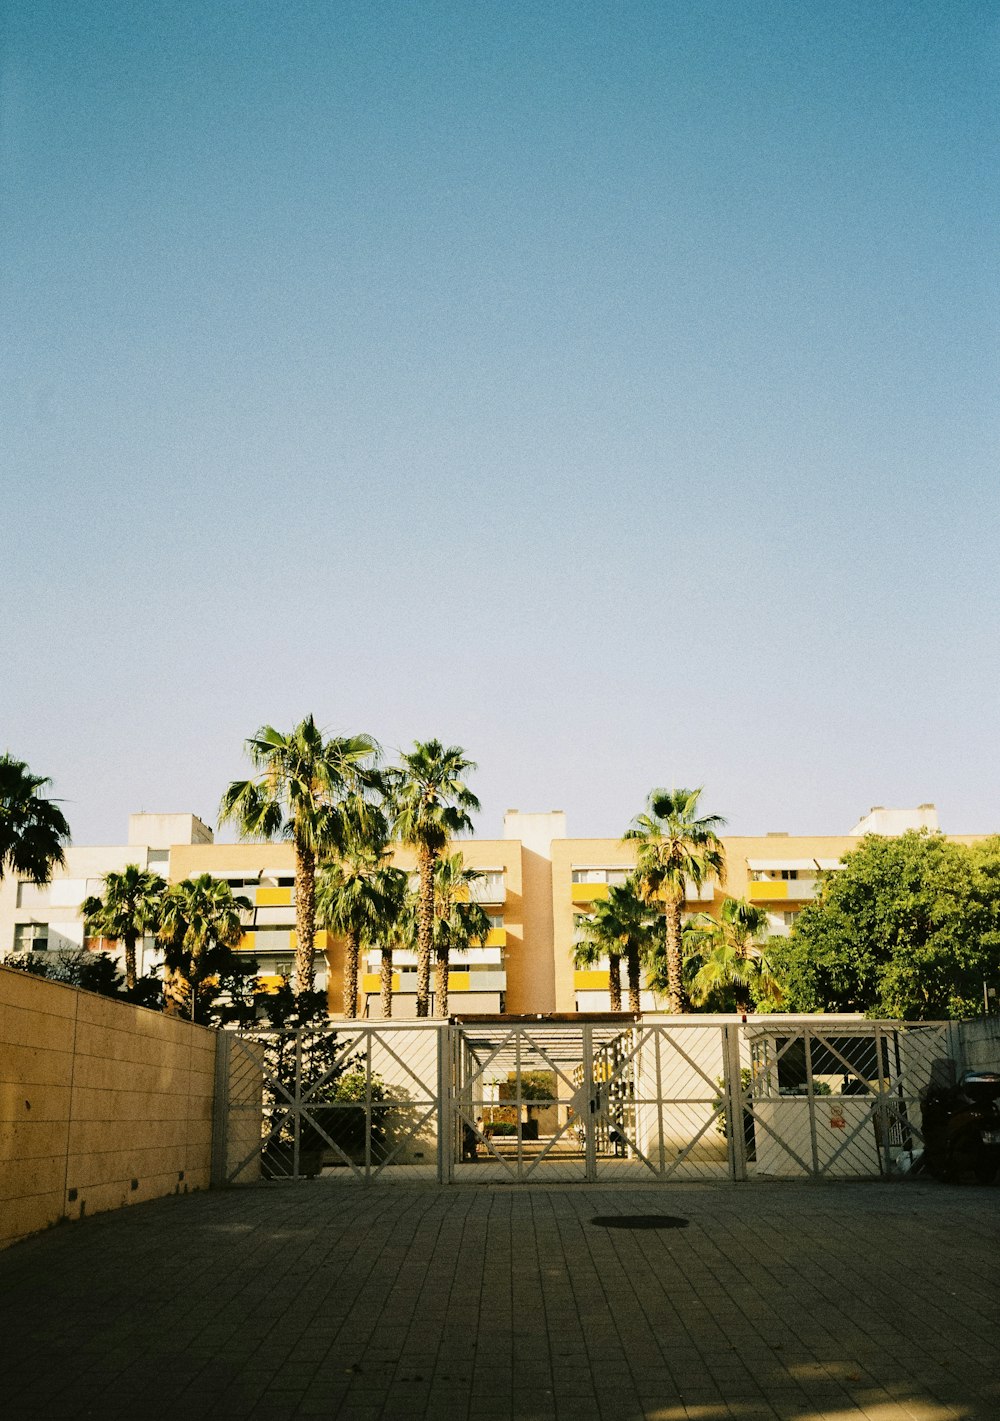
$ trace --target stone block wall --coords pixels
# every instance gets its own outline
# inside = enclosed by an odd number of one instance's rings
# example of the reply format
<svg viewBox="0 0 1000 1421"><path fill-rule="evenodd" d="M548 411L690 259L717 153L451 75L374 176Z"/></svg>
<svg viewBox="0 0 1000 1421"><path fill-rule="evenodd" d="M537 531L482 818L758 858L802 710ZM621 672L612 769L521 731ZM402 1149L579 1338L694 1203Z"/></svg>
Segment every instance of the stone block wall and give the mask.
<svg viewBox="0 0 1000 1421"><path fill-rule="evenodd" d="M54 1223L169 1194L207 1187L210 1181L216 1045L216 1033L188 1022L0 967L0 1247Z"/></svg>

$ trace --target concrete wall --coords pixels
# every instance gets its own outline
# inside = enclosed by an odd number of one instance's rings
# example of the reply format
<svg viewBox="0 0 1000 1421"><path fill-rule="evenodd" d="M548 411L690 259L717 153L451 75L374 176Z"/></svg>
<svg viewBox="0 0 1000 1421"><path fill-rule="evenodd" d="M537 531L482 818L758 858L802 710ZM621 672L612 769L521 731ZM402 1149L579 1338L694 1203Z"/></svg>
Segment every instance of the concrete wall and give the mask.
<svg viewBox="0 0 1000 1421"><path fill-rule="evenodd" d="M964 1062L964 1069L1000 1072L1000 1018L993 1017L977 1021L961 1023L960 1030Z"/></svg>
<svg viewBox="0 0 1000 1421"><path fill-rule="evenodd" d="M76 1218L167 1194L207 1187L210 1179L216 1033L174 1018L0 967L0 1247L64 1218Z"/></svg>

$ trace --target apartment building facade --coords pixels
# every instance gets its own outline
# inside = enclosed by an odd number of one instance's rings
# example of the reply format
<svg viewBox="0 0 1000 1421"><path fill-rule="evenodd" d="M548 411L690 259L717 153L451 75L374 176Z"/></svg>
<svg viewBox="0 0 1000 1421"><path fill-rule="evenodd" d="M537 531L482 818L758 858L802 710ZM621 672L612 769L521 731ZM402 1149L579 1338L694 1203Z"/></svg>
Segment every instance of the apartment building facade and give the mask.
<svg viewBox="0 0 1000 1421"><path fill-rule="evenodd" d="M486 940L452 956L448 980L452 1014L505 1013L518 1015L608 1010L608 965L577 969L573 959L585 916L635 867L636 845L616 839L568 838L564 813L522 813L512 809L505 815L502 839L465 839L452 845L482 876L472 890L491 918ZM88 894L100 892L102 874L131 862L153 869L172 882L207 871L249 900L242 949L255 957L264 982L275 984L291 972L295 952L294 853L291 844L215 843L210 829L194 815L131 815L127 845L99 848L71 848L51 884L39 888L9 880L0 885L0 953L80 947L85 943L80 905ZM865 832L901 833L910 828L938 828L933 805L909 811L873 809L849 833L838 836L735 836L724 839L727 868L725 884L712 880L688 893L684 911L717 913L725 895L744 898L766 909L772 934L788 934L799 911L815 897L821 873L834 871ZM323 931L317 933L317 985L327 988L332 1012L341 1011L343 986L343 943ZM395 950L393 958L394 1016L416 1014L416 953ZM381 952L376 946L366 953L361 979L360 1011L370 1018L378 1018ZM399 847L396 864L416 875L414 854ZM159 960L154 942L143 945L143 971ZM644 993L644 1010L663 1006L649 993ZM975 842L975 836L954 836L958 842Z"/></svg>
<svg viewBox="0 0 1000 1421"><path fill-rule="evenodd" d="M87 897L101 894L105 874L133 864L172 880L171 859L178 847L211 845L214 832L195 814L136 813L129 816L126 843L116 845L72 846L66 849L64 866L56 870L50 884L35 885L9 877L0 880L0 958L25 952L72 952L85 946L84 922L80 908ZM142 975L162 959L154 941L149 939L138 945L138 970Z"/></svg>

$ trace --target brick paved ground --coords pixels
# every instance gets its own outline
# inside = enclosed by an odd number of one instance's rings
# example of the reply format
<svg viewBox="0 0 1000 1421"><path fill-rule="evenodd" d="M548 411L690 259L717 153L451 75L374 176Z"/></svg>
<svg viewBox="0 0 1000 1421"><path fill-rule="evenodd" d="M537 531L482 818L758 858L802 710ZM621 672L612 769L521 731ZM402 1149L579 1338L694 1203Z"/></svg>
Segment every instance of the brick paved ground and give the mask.
<svg viewBox="0 0 1000 1421"><path fill-rule="evenodd" d="M343 1417L353 1421L430 1418L704 1421L848 1421L935 1421L1000 1418L1000 1191L922 1185L694 1185L656 1189L359 1187L318 1182L167 1199L61 1228L0 1253L0 1414L8 1421L35 1418ZM684 1232L627 1232L591 1226L594 1215L655 1211L684 1215L691 1223Z"/></svg>

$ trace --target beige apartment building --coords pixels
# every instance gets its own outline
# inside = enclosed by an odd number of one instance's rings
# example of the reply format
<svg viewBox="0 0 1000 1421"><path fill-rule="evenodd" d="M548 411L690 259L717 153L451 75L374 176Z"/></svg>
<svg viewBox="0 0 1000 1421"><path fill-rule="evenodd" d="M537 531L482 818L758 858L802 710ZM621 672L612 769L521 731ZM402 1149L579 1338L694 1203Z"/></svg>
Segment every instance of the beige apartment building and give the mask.
<svg viewBox="0 0 1000 1421"><path fill-rule="evenodd" d="M636 845L616 839L570 839L563 812L525 813L513 810L505 815L502 839L464 839L453 845L482 876L473 891L492 919L487 940L452 958L449 976L450 1009L455 1015L504 1012L517 1015L607 1010L609 1005L607 966L582 971L574 967L573 952L583 918L635 865ZM131 815L127 845L68 849L66 867L42 888L8 879L0 885L0 952L81 947L85 941L79 907L87 895L100 892L102 874L131 862L153 869L172 882L207 871L250 900L242 949L255 956L262 976L275 983L291 971L295 947L293 850L291 844L215 843L211 830L194 815ZM933 804L911 810L872 809L846 835L796 836L785 834L724 838L727 868L725 885L712 880L688 895L686 912L717 912L724 895L746 898L766 909L772 934L788 934L798 912L815 897L820 873L833 870L864 833L898 834L912 828L938 828ZM317 934L317 983L328 990L332 1011L339 1012L342 1000L342 953L339 941L322 932ZM415 1014L416 954L394 953L394 1015ZM361 1012L371 1018L379 1016L379 950L367 953L361 983ZM400 848L394 857L400 867L415 871L413 854ZM143 946L144 970L159 960L154 941ZM659 1005L648 992L642 1006L650 1010ZM973 843L976 836L952 836L959 842Z"/></svg>

